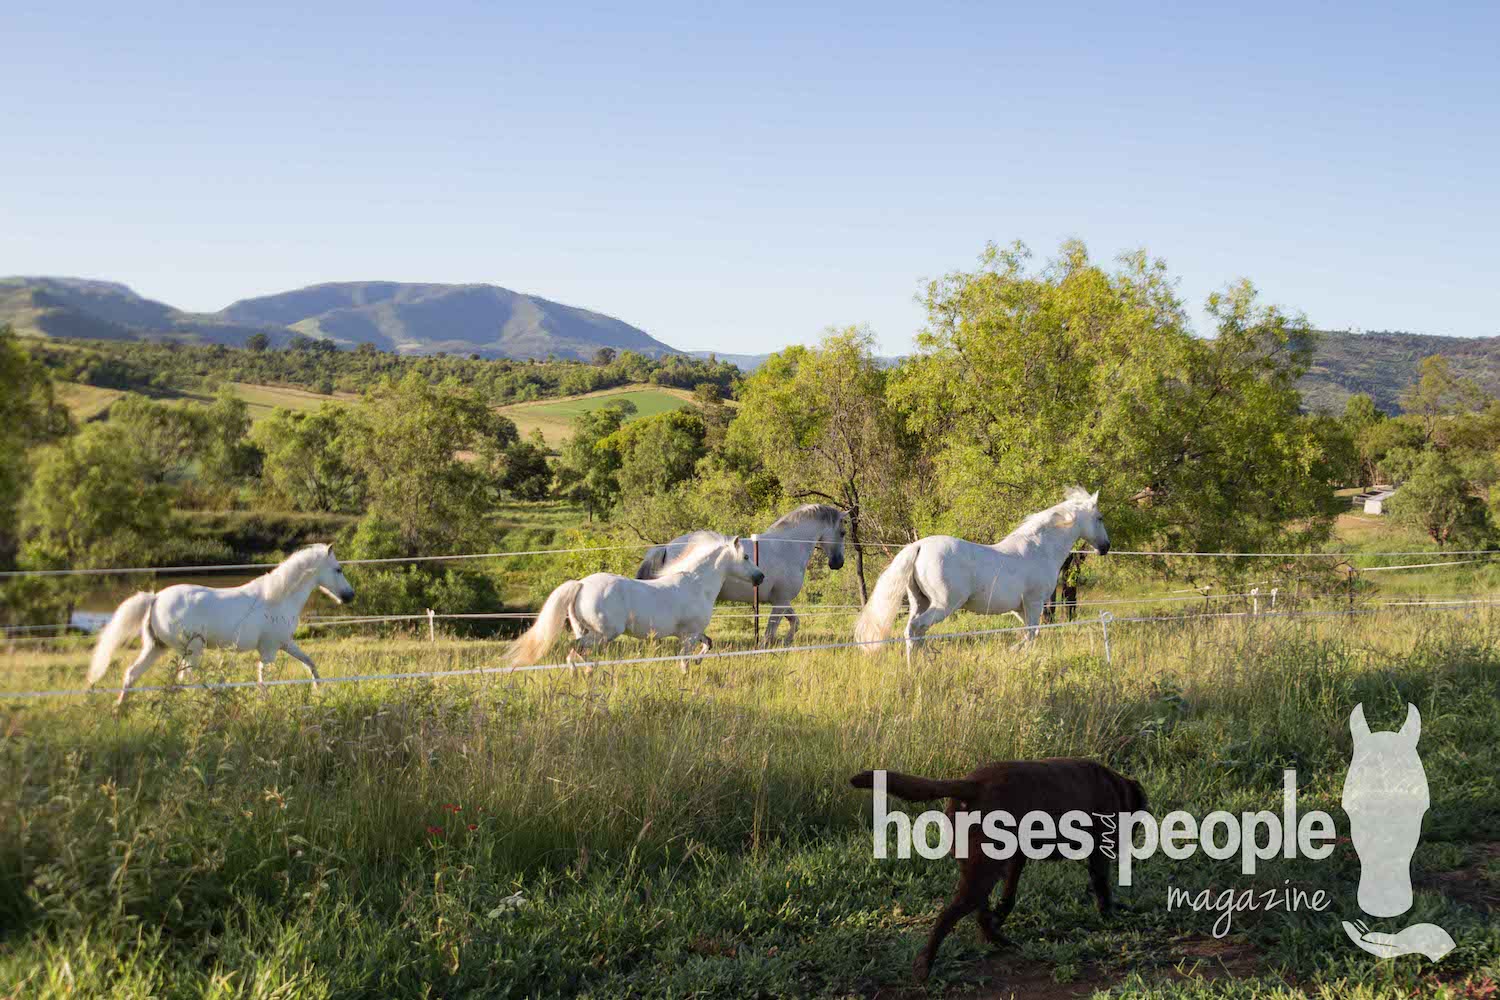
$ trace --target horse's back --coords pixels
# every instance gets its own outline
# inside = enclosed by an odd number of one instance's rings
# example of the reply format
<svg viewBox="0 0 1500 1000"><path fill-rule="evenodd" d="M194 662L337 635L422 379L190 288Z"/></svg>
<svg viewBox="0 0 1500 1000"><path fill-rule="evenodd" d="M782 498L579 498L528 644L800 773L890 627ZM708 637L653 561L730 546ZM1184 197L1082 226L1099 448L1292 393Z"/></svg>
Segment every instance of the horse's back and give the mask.
<svg viewBox="0 0 1500 1000"><path fill-rule="evenodd" d="M264 618L253 614L263 603L240 588L214 588L192 584L177 584L159 591L152 609L152 626L158 635L179 645L199 635L213 646L234 646L244 649L252 648L261 634Z"/></svg>

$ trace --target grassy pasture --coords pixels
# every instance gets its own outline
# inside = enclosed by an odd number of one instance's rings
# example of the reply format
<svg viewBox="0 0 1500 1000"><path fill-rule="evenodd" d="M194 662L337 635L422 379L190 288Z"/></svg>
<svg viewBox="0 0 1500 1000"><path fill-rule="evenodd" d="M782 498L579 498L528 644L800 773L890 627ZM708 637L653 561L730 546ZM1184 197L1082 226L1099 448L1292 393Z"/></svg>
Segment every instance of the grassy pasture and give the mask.
<svg viewBox="0 0 1500 1000"><path fill-rule="evenodd" d="M533 401L499 408L500 412L514 421L523 437L539 428L549 446L556 448L571 434L573 421L582 413L607 406L618 400L627 400L637 407L631 419L646 417L680 408L693 400L692 393L674 388L628 386L564 398Z"/></svg>
<svg viewBox="0 0 1500 1000"><path fill-rule="evenodd" d="M351 401L359 398L356 394L341 392L328 396L294 387L231 382L227 383L236 395L247 402L252 422L268 418L277 408L301 411L314 410L328 401ZM58 382L59 397L78 422L85 422L101 416L114 401L128 393L124 391L66 382ZM212 402L212 394L201 392L171 391L162 393L158 398L170 400L186 399L206 404Z"/></svg>
<svg viewBox="0 0 1500 1000"><path fill-rule="evenodd" d="M1062 997L1113 988L1136 995L1476 996L1500 959L1500 930L1487 914L1500 897L1495 827L1500 817L1500 615L1404 610L1374 617L1195 621L1114 626L1107 664L1097 628L1049 632L1030 653L1005 638L947 643L912 670L895 655L842 650L706 663L685 678L671 665L599 670L590 680L559 672L498 677L229 691L144 694L119 717L95 699L0 705L0 988L25 996L916 996L905 971L952 886L952 862L871 858L867 795L847 788L847 776L869 766L954 775L985 759L1072 754L1101 758L1143 781L1155 812L1279 808L1282 767L1298 769L1301 810L1327 809L1348 833L1338 799L1349 753L1348 712L1362 702L1374 730L1398 727L1408 699L1419 706L1432 805L1414 863L1416 907L1384 930L1427 919L1450 931L1459 948L1443 962L1375 960L1346 941L1338 920L1355 917L1356 857L1344 843L1328 861L1276 860L1243 877L1236 861L1151 859L1137 866L1136 885L1117 894L1132 909L1105 923L1085 903L1080 865L1030 865L1003 952L990 955L969 923L951 935L935 970L931 993ZM504 643L346 636L307 641L327 675L495 665ZM1166 888L1282 887L1329 891L1329 912L1236 914L1229 936L1212 938L1213 914L1165 910ZM14 653L3 665L7 688L78 686L86 657L82 647ZM209 655L207 679L251 676L248 660ZM746 620L726 618L715 632L723 648L746 641ZM651 644L618 642L611 653L650 652ZM831 636L847 626L807 625Z"/></svg>

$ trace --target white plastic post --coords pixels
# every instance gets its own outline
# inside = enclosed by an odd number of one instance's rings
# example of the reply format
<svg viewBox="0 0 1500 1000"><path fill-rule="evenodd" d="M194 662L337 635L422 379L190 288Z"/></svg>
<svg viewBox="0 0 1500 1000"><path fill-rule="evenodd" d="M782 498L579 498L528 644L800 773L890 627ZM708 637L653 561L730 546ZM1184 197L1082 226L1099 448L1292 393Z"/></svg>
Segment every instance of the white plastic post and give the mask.
<svg viewBox="0 0 1500 1000"><path fill-rule="evenodd" d="M429 638L430 642L435 642L435 614L434 610L429 608L426 612L428 618L429 628Z"/></svg>
<svg viewBox="0 0 1500 1000"><path fill-rule="evenodd" d="M1278 593L1278 588L1272 588L1270 592L1271 603L1270 606L1272 611L1274 612L1276 608L1277 597Z"/></svg>
<svg viewBox="0 0 1500 1000"><path fill-rule="evenodd" d="M1099 616L1103 637L1104 649L1107 665L1112 663L1111 652L1108 633L1108 623L1113 620L1113 615L1107 611L1101 611Z"/></svg>
<svg viewBox="0 0 1500 1000"><path fill-rule="evenodd" d="M1260 591L1259 587L1254 587L1251 592L1252 602L1252 615L1260 615L1259 598Z"/></svg>

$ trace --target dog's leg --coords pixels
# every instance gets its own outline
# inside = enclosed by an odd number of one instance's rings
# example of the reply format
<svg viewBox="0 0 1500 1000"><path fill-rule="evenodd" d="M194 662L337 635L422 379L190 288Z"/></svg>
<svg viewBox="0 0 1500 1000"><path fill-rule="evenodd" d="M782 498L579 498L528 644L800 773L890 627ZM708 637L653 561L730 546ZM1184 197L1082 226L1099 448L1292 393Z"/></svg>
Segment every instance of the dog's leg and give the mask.
<svg viewBox="0 0 1500 1000"><path fill-rule="evenodd" d="M959 884L951 901L939 916L923 951L914 962L913 973L918 982L925 982L941 943L958 921L983 906L999 875L998 867L979 851L977 858L972 854L962 862Z"/></svg>
<svg viewBox="0 0 1500 1000"><path fill-rule="evenodd" d="M1097 908L1102 917L1109 917L1112 907L1108 859L1098 850L1090 854L1088 861L1089 877Z"/></svg>
<svg viewBox="0 0 1500 1000"><path fill-rule="evenodd" d="M987 899L978 916L979 927L984 940L994 946L1001 946L1005 940L1000 932L1000 928L1014 907L1020 877L1025 864L1025 856L1017 852L1006 863L1005 882L1000 903L993 911L988 907Z"/></svg>

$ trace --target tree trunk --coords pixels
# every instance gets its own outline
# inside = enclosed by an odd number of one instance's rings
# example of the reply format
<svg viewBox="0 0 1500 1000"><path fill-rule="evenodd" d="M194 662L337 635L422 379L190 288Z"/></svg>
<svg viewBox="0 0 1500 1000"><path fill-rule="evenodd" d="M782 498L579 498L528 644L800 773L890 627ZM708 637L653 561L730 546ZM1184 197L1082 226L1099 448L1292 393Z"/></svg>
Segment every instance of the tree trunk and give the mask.
<svg viewBox="0 0 1500 1000"><path fill-rule="evenodd" d="M863 548L860 543L859 520L859 513L857 507L849 513L850 533L850 539L855 549L856 573L858 579L862 605L868 601L868 590L866 581L863 554Z"/></svg>

